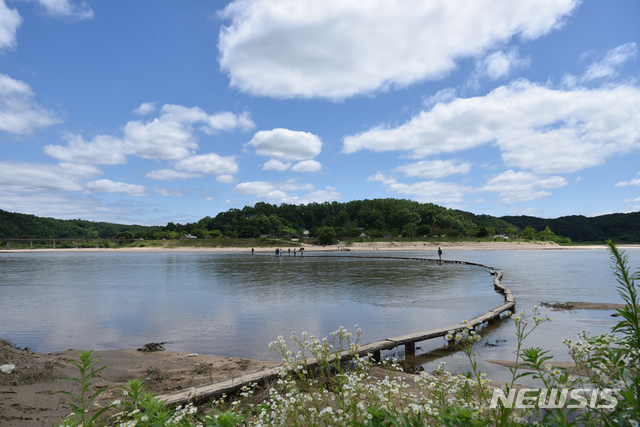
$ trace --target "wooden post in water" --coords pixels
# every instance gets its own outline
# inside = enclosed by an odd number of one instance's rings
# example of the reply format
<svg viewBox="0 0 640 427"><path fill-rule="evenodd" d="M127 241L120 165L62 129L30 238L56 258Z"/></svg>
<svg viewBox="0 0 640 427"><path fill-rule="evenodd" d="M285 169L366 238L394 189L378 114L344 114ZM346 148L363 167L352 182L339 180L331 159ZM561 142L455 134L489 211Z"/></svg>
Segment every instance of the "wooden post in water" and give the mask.
<svg viewBox="0 0 640 427"><path fill-rule="evenodd" d="M416 346L415 342L409 342L404 345L405 349L405 356L415 356Z"/></svg>

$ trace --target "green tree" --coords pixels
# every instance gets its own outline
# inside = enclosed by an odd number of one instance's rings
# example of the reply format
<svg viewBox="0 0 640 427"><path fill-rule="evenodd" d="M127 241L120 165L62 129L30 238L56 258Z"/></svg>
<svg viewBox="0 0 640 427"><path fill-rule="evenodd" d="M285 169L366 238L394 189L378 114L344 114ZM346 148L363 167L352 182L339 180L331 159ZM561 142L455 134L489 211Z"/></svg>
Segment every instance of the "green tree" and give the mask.
<svg viewBox="0 0 640 427"><path fill-rule="evenodd" d="M508 237L513 238L517 231L515 228L509 227L508 227L505 232Z"/></svg>
<svg viewBox="0 0 640 427"><path fill-rule="evenodd" d="M319 228L316 232L316 236L318 243L323 244L331 244L336 238L336 233L333 227L324 226Z"/></svg>
<svg viewBox="0 0 640 427"><path fill-rule="evenodd" d="M407 236L408 235L410 237L411 243L413 240L414 235L415 237L417 225L415 223L411 222L406 224L403 228L403 236Z"/></svg>
<svg viewBox="0 0 640 427"><path fill-rule="evenodd" d="M527 225L523 232L522 233L523 238L529 240L533 239L537 232L534 228L528 225Z"/></svg>
<svg viewBox="0 0 640 427"><path fill-rule="evenodd" d="M546 226L544 230L540 231L538 234L542 237L543 237L546 242L552 234L552 232L549 227L550 226Z"/></svg>

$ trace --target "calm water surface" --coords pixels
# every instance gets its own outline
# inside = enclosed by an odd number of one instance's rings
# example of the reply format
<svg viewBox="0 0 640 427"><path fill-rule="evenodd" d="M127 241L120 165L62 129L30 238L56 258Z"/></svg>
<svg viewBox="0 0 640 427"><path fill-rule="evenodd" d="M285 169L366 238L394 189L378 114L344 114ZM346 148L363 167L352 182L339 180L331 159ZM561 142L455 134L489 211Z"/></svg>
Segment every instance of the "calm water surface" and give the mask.
<svg viewBox="0 0 640 427"><path fill-rule="evenodd" d="M368 342L458 322L461 316L470 318L500 304L502 298L492 290L492 278L486 269L472 266L431 263L417 261L351 258L347 256L315 257L309 254L304 257L238 254L134 253L13 253L0 255L0 336L11 340L18 345L46 352L72 348L110 349L139 347L148 342L169 342L166 348L201 353L277 360L277 355L268 352L268 343L280 335L288 336L292 331L305 332L321 337L342 326L349 328L358 323L364 332L363 341Z"/></svg>
<svg viewBox="0 0 640 427"><path fill-rule="evenodd" d="M321 338L342 325L351 330L356 323L364 330L363 343L452 324L473 317L501 304L503 298L493 291L492 278L484 268L455 264L440 264L419 261L355 258L349 255L379 256L434 257L430 252L385 252L340 254L335 257L303 257L238 254L134 253L60 253L6 253L0 255L0 337L7 338L19 346L45 352L67 349L110 349L139 347L148 342L168 342L167 349L210 354L277 360L277 355L268 352L268 343L280 335L305 331ZM607 250L582 250L522 251L445 251L444 258L482 263L503 270L503 284L513 290L520 310L531 308L542 301L620 302ZM554 321L532 335L530 344L550 348L561 358L567 358L561 339L574 338L581 329L606 332L615 323L607 312L581 310L551 314ZM485 331L485 337L498 343L497 347L487 347L481 358L512 359L514 344L511 323L505 320ZM450 369L468 370L458 354L445 357ZM640 250L628 250L631 266L640 266ZM422 351L441 345L439 340L422 344ZM426 359L422 361L428 369L438 363ZM484 370L491 373L493 368L489 363Z"/></svg>

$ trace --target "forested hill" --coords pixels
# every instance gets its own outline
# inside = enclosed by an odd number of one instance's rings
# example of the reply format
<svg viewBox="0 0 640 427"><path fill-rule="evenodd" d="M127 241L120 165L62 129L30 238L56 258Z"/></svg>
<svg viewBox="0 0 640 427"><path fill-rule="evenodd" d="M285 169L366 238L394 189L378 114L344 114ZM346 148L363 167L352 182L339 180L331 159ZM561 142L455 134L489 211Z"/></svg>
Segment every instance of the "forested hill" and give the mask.
<svg viewBox="0 0 640 427"><path fill-rule="evenodd" d="M116 234L126 231L130 231L134 233L141 232L151 232L162 229L162 227L152 227L133 225L126 225L102 222L94 222L80 219L68 220L62 220L51 218L45 218L32 215L16 213L12 213L0 210L0 237L11 238L84 238L88 239L95 238L113 238Z"/></svg>
<svg viewBox="0 0 640 427"><path fill-rule="evenodd" d="M537 230L541 230L548 226L556 235L570 237L574 243L585 242L601 242L610 239L617 243L640 243L640 212L611 214L594 217L576 216L567 216L554 219L545 219L528 216L506 216L499 218L516 226L522 230L528 225Z"/></svg>
<svg viewBox="0 0 640 427"><path fill-rule="evenodd" d="M487 215L477 215L432 204L400 199L353 200L345 203L330 202L301 205L259 203L239 209L233 208L214 217L208 216L194 223L184 224L170 222L165 226L153 226L127 225L81 220L61 220L7 212L0 210L0 238L115 238L176 239L188 233L201 238L206 236L255 237L262 235L300 235L303 230L309 230L313 237L320 227L331 227L338 238L342 236L356 236L363 232L372 237L393 236L422 236L445 235L451 237L485 237L497 234L524 236L528 238L565 236L576 242L602 242L608 238L618 242L640 242L640 213L614 214L590 218L582 216L570 216L553 219L545 219L528 216L506 216L499 218Z"/></svg>

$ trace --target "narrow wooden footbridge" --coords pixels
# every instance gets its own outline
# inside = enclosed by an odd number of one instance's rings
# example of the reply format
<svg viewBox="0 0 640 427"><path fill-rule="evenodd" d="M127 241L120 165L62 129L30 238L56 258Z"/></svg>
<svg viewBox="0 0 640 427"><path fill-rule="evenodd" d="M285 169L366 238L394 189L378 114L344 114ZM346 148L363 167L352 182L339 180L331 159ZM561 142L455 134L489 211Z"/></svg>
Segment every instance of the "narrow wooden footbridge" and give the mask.
<svg viewBox="0 0 640 427"><path fill-rule="evenodd" d="M445 336L451 331L466 328L474 329L481 324L491 323L501 318L502 313L509 311L513 312L515 305L515 298L512 292L501 284L502 272L486 265L471 262L405 257L347 256L351 258L413 260L437 263L473 265L487 269L492 276L494 289L505 297L503 304L467 321L467 322L381 340L360 346L358 352L359 356L371 355L375 361L381 361L381 350L390 350L403 345L406 355L415 355L416 343ZM157 396L156 398L166 405L179 404L211 398L218 397L224 394L229 395L252 383L263 384L277 379L279 370L284 366L280 365L275 367L249 373L237 378L229 379ZM307 367L313 367L317 365L317 361L313 358L307 358ZM343 350L341 354L341 360L347 360L350 356L348 350ZM313 255L309 254L304 257L339 257L334 255Z"/></svg>

